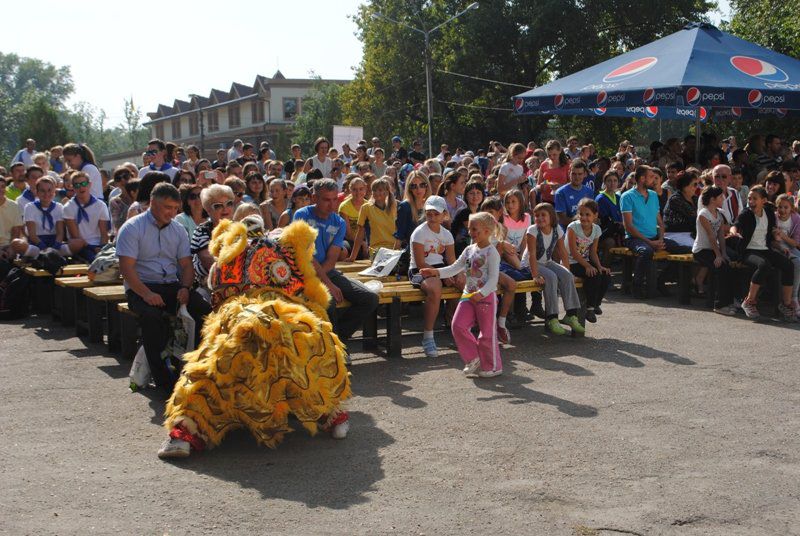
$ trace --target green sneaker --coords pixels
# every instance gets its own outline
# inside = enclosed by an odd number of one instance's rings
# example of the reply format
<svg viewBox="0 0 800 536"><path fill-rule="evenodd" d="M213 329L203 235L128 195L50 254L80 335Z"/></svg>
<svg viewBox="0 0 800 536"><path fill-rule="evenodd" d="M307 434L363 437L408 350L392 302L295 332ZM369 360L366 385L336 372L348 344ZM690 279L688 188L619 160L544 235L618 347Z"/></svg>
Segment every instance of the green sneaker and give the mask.
<svg viewBox="0 0 800 536"><path fill-rule="evenodd" d="M547 331L548 331L555 335L562 335L566 334L566 330L561 327L557 318L552 318L546 322L545 326Z"/></svg>
<svg viewBox="0 0 800 536"><path fill-rule="evenodd" d="M581 334L585 334L585 328L580 323L576 315L565 316L564 320L565 324L569 326L574 333Z"/></svg>

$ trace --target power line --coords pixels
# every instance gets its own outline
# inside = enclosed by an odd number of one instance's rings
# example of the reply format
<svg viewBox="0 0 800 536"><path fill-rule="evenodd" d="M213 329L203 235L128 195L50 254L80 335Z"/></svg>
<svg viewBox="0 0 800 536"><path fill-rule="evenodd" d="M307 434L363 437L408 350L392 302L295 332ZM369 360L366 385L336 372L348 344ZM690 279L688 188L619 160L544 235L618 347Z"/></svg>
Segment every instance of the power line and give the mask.
<svg viewBox="0 0 800 536"><path fill-rule="evenodd" d="M436 102L450 105L481 109L491 110L498 111L513 111L513 108L505 108L491 107L459 103L440 100Z"/></svg>
<svg viewBox="0 0 800 536"><path fill-rule="evenodd" d="M528 89L530 88L530 86L493 80L459 73L452 72L440 69L437 69L437 73L438 72L455 76L487 82L510 86Z"/></svg>

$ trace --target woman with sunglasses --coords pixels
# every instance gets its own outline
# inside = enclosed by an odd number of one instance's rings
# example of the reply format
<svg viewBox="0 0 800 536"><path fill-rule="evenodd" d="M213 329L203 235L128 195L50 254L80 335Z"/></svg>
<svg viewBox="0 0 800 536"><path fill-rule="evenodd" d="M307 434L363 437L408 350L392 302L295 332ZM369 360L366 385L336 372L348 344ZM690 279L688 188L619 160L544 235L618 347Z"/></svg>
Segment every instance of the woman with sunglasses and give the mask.
<svg viewBox="0 0 800 536"><path fill-rule="evenodd" d="M182 224L187 231L190 240L197 226L203 223L207 219L201 201L201 193L203 188L196 184L184 184L179 187L179 191L181 196L182 212L176 216L175 220Z"/></svg>
<svg viewBox="0 0 800 536"><path fill-rule="evenodd" d="M232 219L236 204L233 190L229 186L215 184L201 190L200 199L203 208L209 216L206 221L196 226L192 234L190 246L196 281L199 289L207 289L208 272L215 259L208 250L212 233L217 224L224 219Z"/></svg>
<svg viewBox="0 0 800 536"><path fill-rule="evenodd" d="M411 235L419 224L425 222L425 213L424 206L427 199L431 194L430 189L430 184L426 176L421 171L414 171L407 176L402 202L398 204L397 211L395 239L395 249L405 249L409 247Z"/></svg>

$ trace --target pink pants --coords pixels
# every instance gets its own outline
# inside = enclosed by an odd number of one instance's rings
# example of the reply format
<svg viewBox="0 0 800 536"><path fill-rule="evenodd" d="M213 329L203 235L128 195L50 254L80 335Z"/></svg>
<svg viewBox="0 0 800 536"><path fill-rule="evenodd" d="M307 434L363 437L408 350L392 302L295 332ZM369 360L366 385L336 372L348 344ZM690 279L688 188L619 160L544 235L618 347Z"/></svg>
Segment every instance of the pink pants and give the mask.
<svg viewBox="0 0 800 536"><path fill-rule="evenodd" d="M502 365L497 338L496 326L497 294L493 293L476 304L469 300L459 301L452 322L452 333L462 359L466 364L479 357L481 364L481 369L487 371L502 370ZM471 328L477 323L480 333L477 340L471 332Z"/></svg>

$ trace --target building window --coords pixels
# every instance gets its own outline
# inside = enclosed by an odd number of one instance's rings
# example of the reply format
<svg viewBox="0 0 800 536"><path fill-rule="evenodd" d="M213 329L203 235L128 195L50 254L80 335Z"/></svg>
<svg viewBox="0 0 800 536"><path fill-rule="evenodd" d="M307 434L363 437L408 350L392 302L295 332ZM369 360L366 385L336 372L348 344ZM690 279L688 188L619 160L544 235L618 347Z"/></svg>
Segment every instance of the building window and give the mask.
<svg viewBox="0 0 800 536"><path fill-rule="evenodd" d="M157 124L155 127L155 137L162 140L164 139L164 125L162 124Z"/></svg>
<svg viewBox="0 0 800 536"><path fill-rule="evenodd" d="M199 113L191 113L189 116L189 136L195 136L199 134Z"/></svg>
<svg viewBox="0 0 800 536"><path fill-rule="evenodd" d="M207 112L208 116L208 131L211 132L218 131L219 127L218 110L214 109Z"/></svg>
<svg viewBox="0 0 800 536"><path fill-rule="evenodd" d="M240 108L238 104L229 105L228 110L228 117L229 127L232 128L238 127L241 125L240 114Z"/></svg>
<svg viewBox="0 0 800 536"><path fill-rule="evenodd" d="M260 123L264 121L264 103L261 99L257 99L251 103L251 115L252 123Z"/></svg>
<svg viewBox="0 0 800 536"><path fill-rule="evenodd" d="M298 113L298 98L283 98L283 115L284 121L294 121Z"/></svg>
<svg viewBox="0 0 800 536"><path fill-rule="evenodd" d="M182 137L181 132L181 126L180 119L175 119L171 121L171 129L172 139L179 139Z"/></svg>

